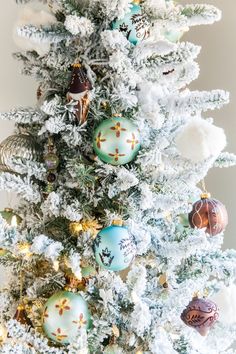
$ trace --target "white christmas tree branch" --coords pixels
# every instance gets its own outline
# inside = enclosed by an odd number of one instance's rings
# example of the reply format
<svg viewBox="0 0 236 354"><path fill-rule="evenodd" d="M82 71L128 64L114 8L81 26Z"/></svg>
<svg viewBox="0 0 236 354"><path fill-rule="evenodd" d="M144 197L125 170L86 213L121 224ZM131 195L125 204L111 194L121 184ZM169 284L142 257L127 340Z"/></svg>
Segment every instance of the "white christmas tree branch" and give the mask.
<svg viewBox="0 0 236 354"><path fill-rule="evenodd" d="M32 25L26 25L20 28L18 28L18 35L24 37L29 38L37 42L44 42L57 43L71 38L71 34L67 31L65 30L64 26L57 24L59 25L52 25L47 27L43 27L39 28Z"/></svg>
<svg viewBox="0 0 236 354"><path fill-rule="evenodd" d="M35 184L27 177L22 177L18 175L7 173L1 173L0 176L0 190L14 191L15 192L24 199L30 202L34 203L38 203L41 199L41 195L39 191L39 187Z"/></svg>
<svg viewBox="0 0 236 354"><path fill-rule="evenodd" d="M0 119L7 120L13 120L18 123L25 124L35 123L42 122L43 118L44 120L44 116L41 111L34 109L36 108L17 108L19 109L14 109L9 112L5 113L0 113Z"/></svg>

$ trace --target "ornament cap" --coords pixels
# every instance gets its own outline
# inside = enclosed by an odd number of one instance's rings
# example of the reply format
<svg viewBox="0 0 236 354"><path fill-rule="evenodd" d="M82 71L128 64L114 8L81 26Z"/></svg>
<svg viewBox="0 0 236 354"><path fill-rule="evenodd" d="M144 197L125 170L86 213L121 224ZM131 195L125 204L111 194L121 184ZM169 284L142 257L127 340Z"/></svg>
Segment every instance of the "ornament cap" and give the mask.
<svg viewBox="0 0 236 354"><path fill-rule="evenodd" d="M205 192L201 194L201 199L207 199L211 198L211 194L207 192Z"/></svg>
<svg viewBox="0 0 236 354"><path fill-rule="evenodd" d="M114 219L112 223L112 225L117 226L123 226L123 220L121 219Z"/></svg>
<svg viewBox="0 0 236 354"><path fill-rule="evenodd" d="M22 303L17 306L17 310L25 310L25 305Z"/></svg>
<svg viewBox="0 0 236 354"><path fill-rule="evenodd" d="M5 209L4 207L4 212L12 213L13 211L13 209L11 208L6 207Z"/></svg>
<svg viewBox="0 0 236 354"><path fill-rule="evenodd" d="M75 276L76 275L70 274L66 274L66 281L67 283L64 289L65 291L72 292L76 292L78 288L79 284L82 281Z"/></svg>
<svg viewBox="0 0 236 354"><path fill-rule="evenodd" d="M122 114L120 113L115 113L111 116L116 117L122 117Z"/></svg>
<svg viewBox="0 0 236 354"><path fill-rule="evenodd" d="M71 65L73 66L71 67L76 68L80 68L83 66L79 63L75 63Z"/></svg>
<svg viewBox="0 0 236 354"><path fill-rule="evenodd" d="M193 301L195 299L199 299L200 297L200 291L196 291L193 295Z"/></svg>
<svg viewBox="0 0 236 354"><path fill-rule="evenodd" d="M132 3L136 5L139 5L140 4L142 0L133 0Z"/></svg>

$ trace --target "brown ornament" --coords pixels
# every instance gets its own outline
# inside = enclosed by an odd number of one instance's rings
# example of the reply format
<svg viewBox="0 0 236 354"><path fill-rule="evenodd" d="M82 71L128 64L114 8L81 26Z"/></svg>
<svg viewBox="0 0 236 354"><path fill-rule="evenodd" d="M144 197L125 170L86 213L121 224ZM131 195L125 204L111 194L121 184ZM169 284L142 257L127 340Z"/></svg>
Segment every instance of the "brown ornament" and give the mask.
<svg viewBox="0 0 236 354"><path fill-rule="evenodd" d="M214 236L224 231L228 223L228 216L227 211L224 205L219 201L215 199L210 198L210 194L203 194L200 200L193 204L193 208L189 216L189 222L191 227L200 229L205 228L207 233L212 236Z"/></svg>
<svg viewBox="0 0 236 354"><path fill-rule="evenodd" d="M33 327L33 325L27 314L24 304L19 304L21 305L18 305L16 312L14 316L14 319L20 323L28 326Z"/></svg>
<svg viewBox="0 0 236 354"><path fill-rule="evenodd" d="M69 89L68 96L67 94L68 101L74 100L77 101L76 109L76 113L75 114L77 119L80 124L82 124L86 121L89 109L89 102L90 104L88 92L93 89L92 88L91 82L89 80L85 71L82 67L81 64L73 64L73 68L71 81Z"/></svg>
<svg viewBox="0 0 236 354"><path fill-rule="evenodd" d="M217 305L213 302L209 300L203 298L201 299L197 298L193 298L193 299L186 308L181 315L181 319L186 325L195 329L199 332L200 335L205 336L207 335L210 329L215 323L219 317L218 309Z"/></svg>

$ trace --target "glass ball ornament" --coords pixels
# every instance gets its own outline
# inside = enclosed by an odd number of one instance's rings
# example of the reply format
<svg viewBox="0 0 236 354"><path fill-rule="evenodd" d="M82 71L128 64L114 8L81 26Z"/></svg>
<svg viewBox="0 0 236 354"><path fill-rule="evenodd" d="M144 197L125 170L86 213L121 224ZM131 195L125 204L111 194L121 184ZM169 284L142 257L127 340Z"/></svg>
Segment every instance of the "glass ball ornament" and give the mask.
<svg viewBox="0 0 236 354"><path fill-rule="evenodd" d="M16 135L13 135L6 138L0 145L0 170L5 172L18 173L18 169L14 165L14 160L18 159L30 161L41 161L42 154L40 146L34 137L30 135L24 134L20 134Z"/></svg>
<svg viewBox="0 0 236 354"><path fill-rule="evenodd" d="M101 122L94 132L93 143L94 150L98 157L104 162L114 165L122 165L130 162L135 159L137 155L140 148L140 134L138 128L128 119L124 118L121 116L114 116L110 119L108 119Z"/></svg>
<svg viewBox="0 0 236 354"><path fill-rule="evenodd" d="M51 172L49 173L48 173L47 177L47 181L50 183L54 183L56 181L57 177L55 173Z"/></svg>
<svg viewBox="0 0 236 354"><path fill-rule="evenodd" d="M70 344L79 333L81 328L83 327L87 329L91 328L91 318L86 301L79 294L68 291L60 291L49 298L44 307L43 315L42 320L42 324L45 335L50 339L55 342L63 345Z"/></svg>
<svg viewBox="0 0 236 354"><path fill-rule="evenodd" d="M135 245L126 227L120 225L114 224L101 230L94 241L94 249L95 257L97 262L102 268L113 271L121 271L127 268L131 263L135 257L136 249Z"/></svg>
<svg viewBox="0 0 236 354"><path fill-rule="evenodd" d="M150 25L149 23L146 15L142 14L142 10L140 4L139 6L139 1L133 1L130 8L130 12L129 12L121 19L115 19L112 23L112 29L116 29L118 30L125 35L128 41L135 45L146 38L149 37L150 31Z"/></svg>
<svg viewBox="0 0 236 354"><path fill-rule="evenodd" d="M44 159L46 167L49 170L56 170L59 164L59 157L54 153L50 153L49 151L49 153L45 155Z"/></svg>
<svg viewBox="0 0 236 354"><path fill-rule="evenodd" d="M193 208L189 215L189 222L191 227L200 229L205 228L207 233L211 236L215 236L224 231L228 223L228 214L225 206L219 201L210 197L210 194L206 193L201 195L201 199L193 204Z"/></svg>
<svg viewBox="0 0 236 354"><path fill-rule="evenodd" d="M187 26L186 28L180 29L176 29L164 30L163 34L164 36L164 38L173 43L176 43L180 41L180 40L187 31L189 31L189 29Z"/></svg>
<svg viewBox="0 0 236 354"><path fill-rule="evenodd" d="M193 298L193 299L186 308L181 315L182 321L188 326L193 328L198 331L200 335L205 336L207 335L210 329L215 323L219 317L218 307L214 302L207 299L201 298Z"/></svg>

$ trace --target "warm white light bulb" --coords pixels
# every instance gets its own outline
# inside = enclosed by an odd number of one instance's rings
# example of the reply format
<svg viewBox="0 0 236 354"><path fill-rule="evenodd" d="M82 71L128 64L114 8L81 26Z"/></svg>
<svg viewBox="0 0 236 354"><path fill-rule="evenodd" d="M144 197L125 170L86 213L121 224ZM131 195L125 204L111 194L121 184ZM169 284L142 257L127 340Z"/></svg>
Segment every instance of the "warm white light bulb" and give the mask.
<svg viewBox="0 0 236 354"><path fill-rule="evenodd" d="M11 220L11 227L15 227L16 229L17 225L17 217L14 215Z"/></svg>

